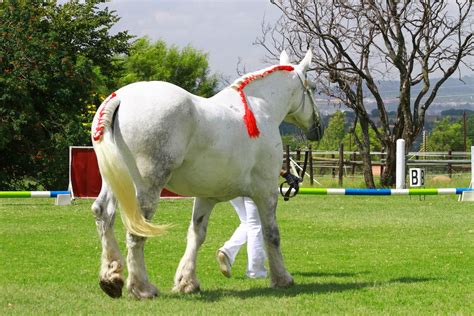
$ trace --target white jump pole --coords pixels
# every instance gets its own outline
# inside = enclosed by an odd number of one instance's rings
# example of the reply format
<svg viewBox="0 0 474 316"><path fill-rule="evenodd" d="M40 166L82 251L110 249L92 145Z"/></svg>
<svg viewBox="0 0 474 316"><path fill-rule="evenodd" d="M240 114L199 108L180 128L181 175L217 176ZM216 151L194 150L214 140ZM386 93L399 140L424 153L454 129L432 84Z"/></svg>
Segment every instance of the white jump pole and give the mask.
<svg viewBox="0 0 474 316"><path fill-rule="evenodd" d="M406 172L405 157L405 143L404 139L398 139L396 143L396 189L405 189L405 176Z"/></svg>
<svg viewBox="0 0 474 316"><path fill-rule="evenodd" d="M472 188L474 184L474 146L471 146L471 179L470 186L468 187Z"/></svg>

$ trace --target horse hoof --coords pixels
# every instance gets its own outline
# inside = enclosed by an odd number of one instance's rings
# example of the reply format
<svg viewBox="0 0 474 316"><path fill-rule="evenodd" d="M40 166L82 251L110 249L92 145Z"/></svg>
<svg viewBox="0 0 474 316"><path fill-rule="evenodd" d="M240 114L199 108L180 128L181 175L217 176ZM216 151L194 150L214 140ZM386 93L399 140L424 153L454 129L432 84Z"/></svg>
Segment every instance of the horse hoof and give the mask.
<svg viewBox="0 0 474 316"><path fill-rule="evenodd" d="M147 284L149 285L144 286L144 289L141 289L135 286L133 286L129 287L129 293L135 297L135 298L140 300L143 299L152 299L158 297L159 293L158 289L152 284Z"/></svg>
<svg viewBox="0 0 474 316"><path fill-rule="evenodd" d="M116 279L112 280L100 280L99 284L101 289L108 295L113 298L120 298L122 295L122 289L124 284L123 280L119 279Z"/></svg>
<svg viewBox="0 0 474 316"><path fill-rule="evenodd" d="M200 292L200 285L198 281L193 281L191 280L186 282L181 281L177 286L176 284L172 290L172 291L176 293L189 294L196 293Z"/></svg>
<svg viewBox="0 0 474 316"><path fill-rule="evenodd" d="M286 276L274 279L272 279L271 283L271 287L274 288L288 288L294 285L295 284L293 279L290 274L286 275Z"/></svg>

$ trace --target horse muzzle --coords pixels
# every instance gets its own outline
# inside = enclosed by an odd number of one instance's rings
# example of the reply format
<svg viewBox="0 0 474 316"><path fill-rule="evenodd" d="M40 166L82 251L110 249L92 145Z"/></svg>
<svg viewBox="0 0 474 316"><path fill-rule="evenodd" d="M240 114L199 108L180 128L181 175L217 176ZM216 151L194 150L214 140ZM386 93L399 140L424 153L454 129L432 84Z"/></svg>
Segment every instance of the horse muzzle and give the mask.
<svg viewBox="0 0 474 316"><path fill-rule="evenodd" d="M308 140L314 141L318 141L322 139L324 132L324 128L320 121L315 121L306 133L306 136Z"/></svg>

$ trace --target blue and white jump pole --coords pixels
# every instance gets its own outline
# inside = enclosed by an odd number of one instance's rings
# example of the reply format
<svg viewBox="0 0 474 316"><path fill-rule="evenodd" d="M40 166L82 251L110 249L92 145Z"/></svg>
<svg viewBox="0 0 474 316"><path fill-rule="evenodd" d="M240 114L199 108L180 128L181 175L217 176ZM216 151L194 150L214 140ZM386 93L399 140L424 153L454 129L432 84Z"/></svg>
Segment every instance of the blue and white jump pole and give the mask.
<svg viewBox="0 0 474 316"><path fill-rule="evenodd" d="M410 189L375 189L333 188L300 188L298 194L307 195L340 195L373 196L409 195L458 195L468 191L474 191L474 188L432 188Z"/></svg>

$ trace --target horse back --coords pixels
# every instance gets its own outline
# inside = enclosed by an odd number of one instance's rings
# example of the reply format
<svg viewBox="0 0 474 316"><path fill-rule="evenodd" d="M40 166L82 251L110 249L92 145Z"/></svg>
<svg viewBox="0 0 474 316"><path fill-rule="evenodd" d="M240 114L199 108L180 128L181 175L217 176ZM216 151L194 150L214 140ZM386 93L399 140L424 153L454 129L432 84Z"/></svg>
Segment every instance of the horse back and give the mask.
<svg viewBox="0 0 474 316"><path fill-rule="evenodd" d="M242 120L243 112L238 95L230 91L220 97L207 99L195 96L180 88L171 84L162 82L141 82L124 87L116 92L121 102L116 118L117 127L114 131L119 146L126 157L133 177L139 182L145 182L150 178L167 178L167 188L179 194L194 196L227 196L240 193L252 183L251 174L258 164L262 152L268 155L267 143L264 139L265 133L256 139L249 139Z"/></svg>

